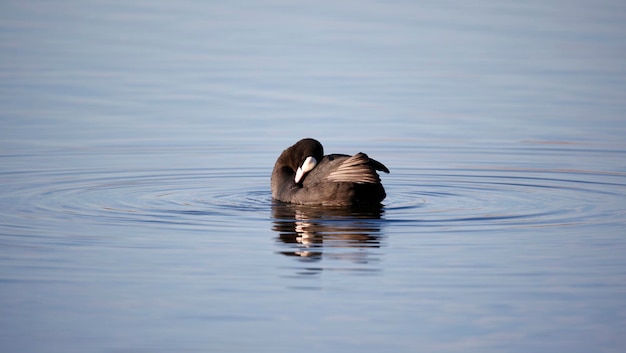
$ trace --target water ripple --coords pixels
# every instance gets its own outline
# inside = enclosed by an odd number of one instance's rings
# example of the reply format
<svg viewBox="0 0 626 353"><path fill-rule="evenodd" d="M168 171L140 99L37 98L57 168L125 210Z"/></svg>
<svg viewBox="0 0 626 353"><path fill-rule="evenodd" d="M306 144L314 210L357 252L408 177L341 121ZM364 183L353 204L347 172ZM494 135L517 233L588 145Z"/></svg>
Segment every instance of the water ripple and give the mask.
<svg viewBox="0 0 626 353"><path fill-rule="evenodd" d="M584 171L501 169L431 169L407 168L397 171L398 178L404 182L391 184L388 188L389 198L386 204L388 220L399 224L451 228L460 226L468 230L525 227L539 227L612 223L624 218L623 200L626 195L626 174Z"/></svg>
<svg viewBox="0 0 626 353"><path fill-rule="evenodd" d="M2 212L3 225L17 232L24 228L44 226L49 223L75 221L79 223L131 225L165 225L191 227L223 226L224 217L251 220L267 219L270 214L271 198L266 170L192 169L177 169L161 171L150 170L130 171L117 171L71 170L4 174L5 182L2 204L7 205ZM453 169L397 168L384 181L388 193L381 221L400 226L415 226L449 230L477 230L522 227L542 227L620 222L625 215L623 203L626 192L626 175L621 173L606 173L590 171L478 169ZM33 221L26 227L24 219Z"/></svg>
<svg viewBox="0 0 626 353"><path fill-rule="evenodd" d="M31 172L12 176L2 197L2 204L12 206L2 212L3 224L17 227L24 224L24 219L31 219L30 228L53 223L73 221L77 224L128 225L146 226L151 224L189 226L209 226L218 221L214 215L231 216L235 213L244 214L248 217L258 217L261 211L267 219L271 194L260 187L267 182L260 175L248 174L242 187L235 171L200 169L183 169L164 171L79 171Z"/></svg>

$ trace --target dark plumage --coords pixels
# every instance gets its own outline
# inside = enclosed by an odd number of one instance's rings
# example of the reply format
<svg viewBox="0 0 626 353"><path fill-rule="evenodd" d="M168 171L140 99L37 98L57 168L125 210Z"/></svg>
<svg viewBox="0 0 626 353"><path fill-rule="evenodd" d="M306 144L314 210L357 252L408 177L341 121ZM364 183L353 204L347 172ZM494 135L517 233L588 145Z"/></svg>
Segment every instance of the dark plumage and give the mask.
<svg viewBox="0 0 626 353"><path fill-rule="evenodd" d="M338 206L372 206L379 205L386 195L377 171L390 172L384 165L362 153L358 153L352 156L340 154L323 155L323 146L316 140L308 138L299 141L282 152L275 164L271 178L272 197L276 200L289 203L309 205Z"/></svg>

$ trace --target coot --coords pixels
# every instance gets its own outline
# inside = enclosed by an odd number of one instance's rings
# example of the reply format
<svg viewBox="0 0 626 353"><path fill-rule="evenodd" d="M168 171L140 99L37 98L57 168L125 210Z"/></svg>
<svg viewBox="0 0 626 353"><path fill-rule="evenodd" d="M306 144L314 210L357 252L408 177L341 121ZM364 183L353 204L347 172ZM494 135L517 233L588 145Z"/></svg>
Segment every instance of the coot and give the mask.
<svg viewBox="0 0 626 353"><path fill-rule="evenodd" d="M332 154L324 156L322 144L315 139L305 138L283 151L275 163L271 178L272 198L282 202L307 205L336 206L373 206L378 205L387 196L381 182L377 170L390 173L386 166L362 153L358 153L352 156L341 154Z"/></svg>

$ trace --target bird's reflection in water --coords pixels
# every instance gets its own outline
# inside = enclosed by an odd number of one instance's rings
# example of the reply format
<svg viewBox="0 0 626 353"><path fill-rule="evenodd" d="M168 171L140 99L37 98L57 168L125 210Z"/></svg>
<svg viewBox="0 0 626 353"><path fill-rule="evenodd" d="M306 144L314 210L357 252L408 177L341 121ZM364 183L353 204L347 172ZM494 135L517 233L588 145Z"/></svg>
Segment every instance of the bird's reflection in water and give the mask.
<svg viewBox="0 0 626 353"><path fill-rule="evenodd" d="M300 261L313 262L318 261L324 258L336 260L347 260L353 263L366 264L372 262L374 257L371 250L380 247L381 217L384 211L381 207L362 209L328 208L306 206L278 203L274 203L272 207L273 221L273 230L278 233L277 241L285 248L279 254L297 257ZM320 272L321 268L314 269L310 267L309 271Z"/></svg>

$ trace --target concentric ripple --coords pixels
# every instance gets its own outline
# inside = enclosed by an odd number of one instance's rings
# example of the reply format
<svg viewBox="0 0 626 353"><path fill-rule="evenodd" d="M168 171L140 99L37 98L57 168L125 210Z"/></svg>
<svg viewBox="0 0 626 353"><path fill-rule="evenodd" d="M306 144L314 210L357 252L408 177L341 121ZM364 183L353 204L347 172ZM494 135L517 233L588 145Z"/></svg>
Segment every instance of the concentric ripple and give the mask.
<svg viewBox="0 0 626 353"><path fill-rule="evenodd" d="M45 227L61 222L70 225L145 226L204 227L219 225L225 217L267 218L271 196L268 190L263 190L260 184L267 184L265 176L253 170L243 174L239 171L196 169L181 169L161 171L146 170L131 171L92 170L88 171L66 170L62 171L14 173L5 185L2 203L11 207L2 211L3 225L15 229Z"/></svg>
<svg viewBox="0 0 626 353"><path fill-rule="evenodd" d="M624 198L626 194L626 175L618 173L607 173L590 171L521 169L486 169L404 169L397 172L402 182L392 184L387 190L394 196L388 200L386 207L389 220L432 227L483 229L522 227L537 227L587 225L621 222L624 216Z"/></svg>
<svg viewBox="0 0 626 353"><path fill-rule="evenodd" d="M228 220L250 221L253 228L255 221L266 221L271 215L271 197L266 169L195 168L189 169L119 171L113 170L63 170L4 174L2 204L7 206L1 212L2 225L16 234L36 232L37 228L48 228L61 223L68 229L82 229L90 225L158 227L228 227ZM626 178L625 174L575 170L503 169L476 168L470 169L442 169L396 168L384 180L388 195L379 222L400 227L426 227L443 230L519 228L608 224L622 222L625 216Z"/></svg>

